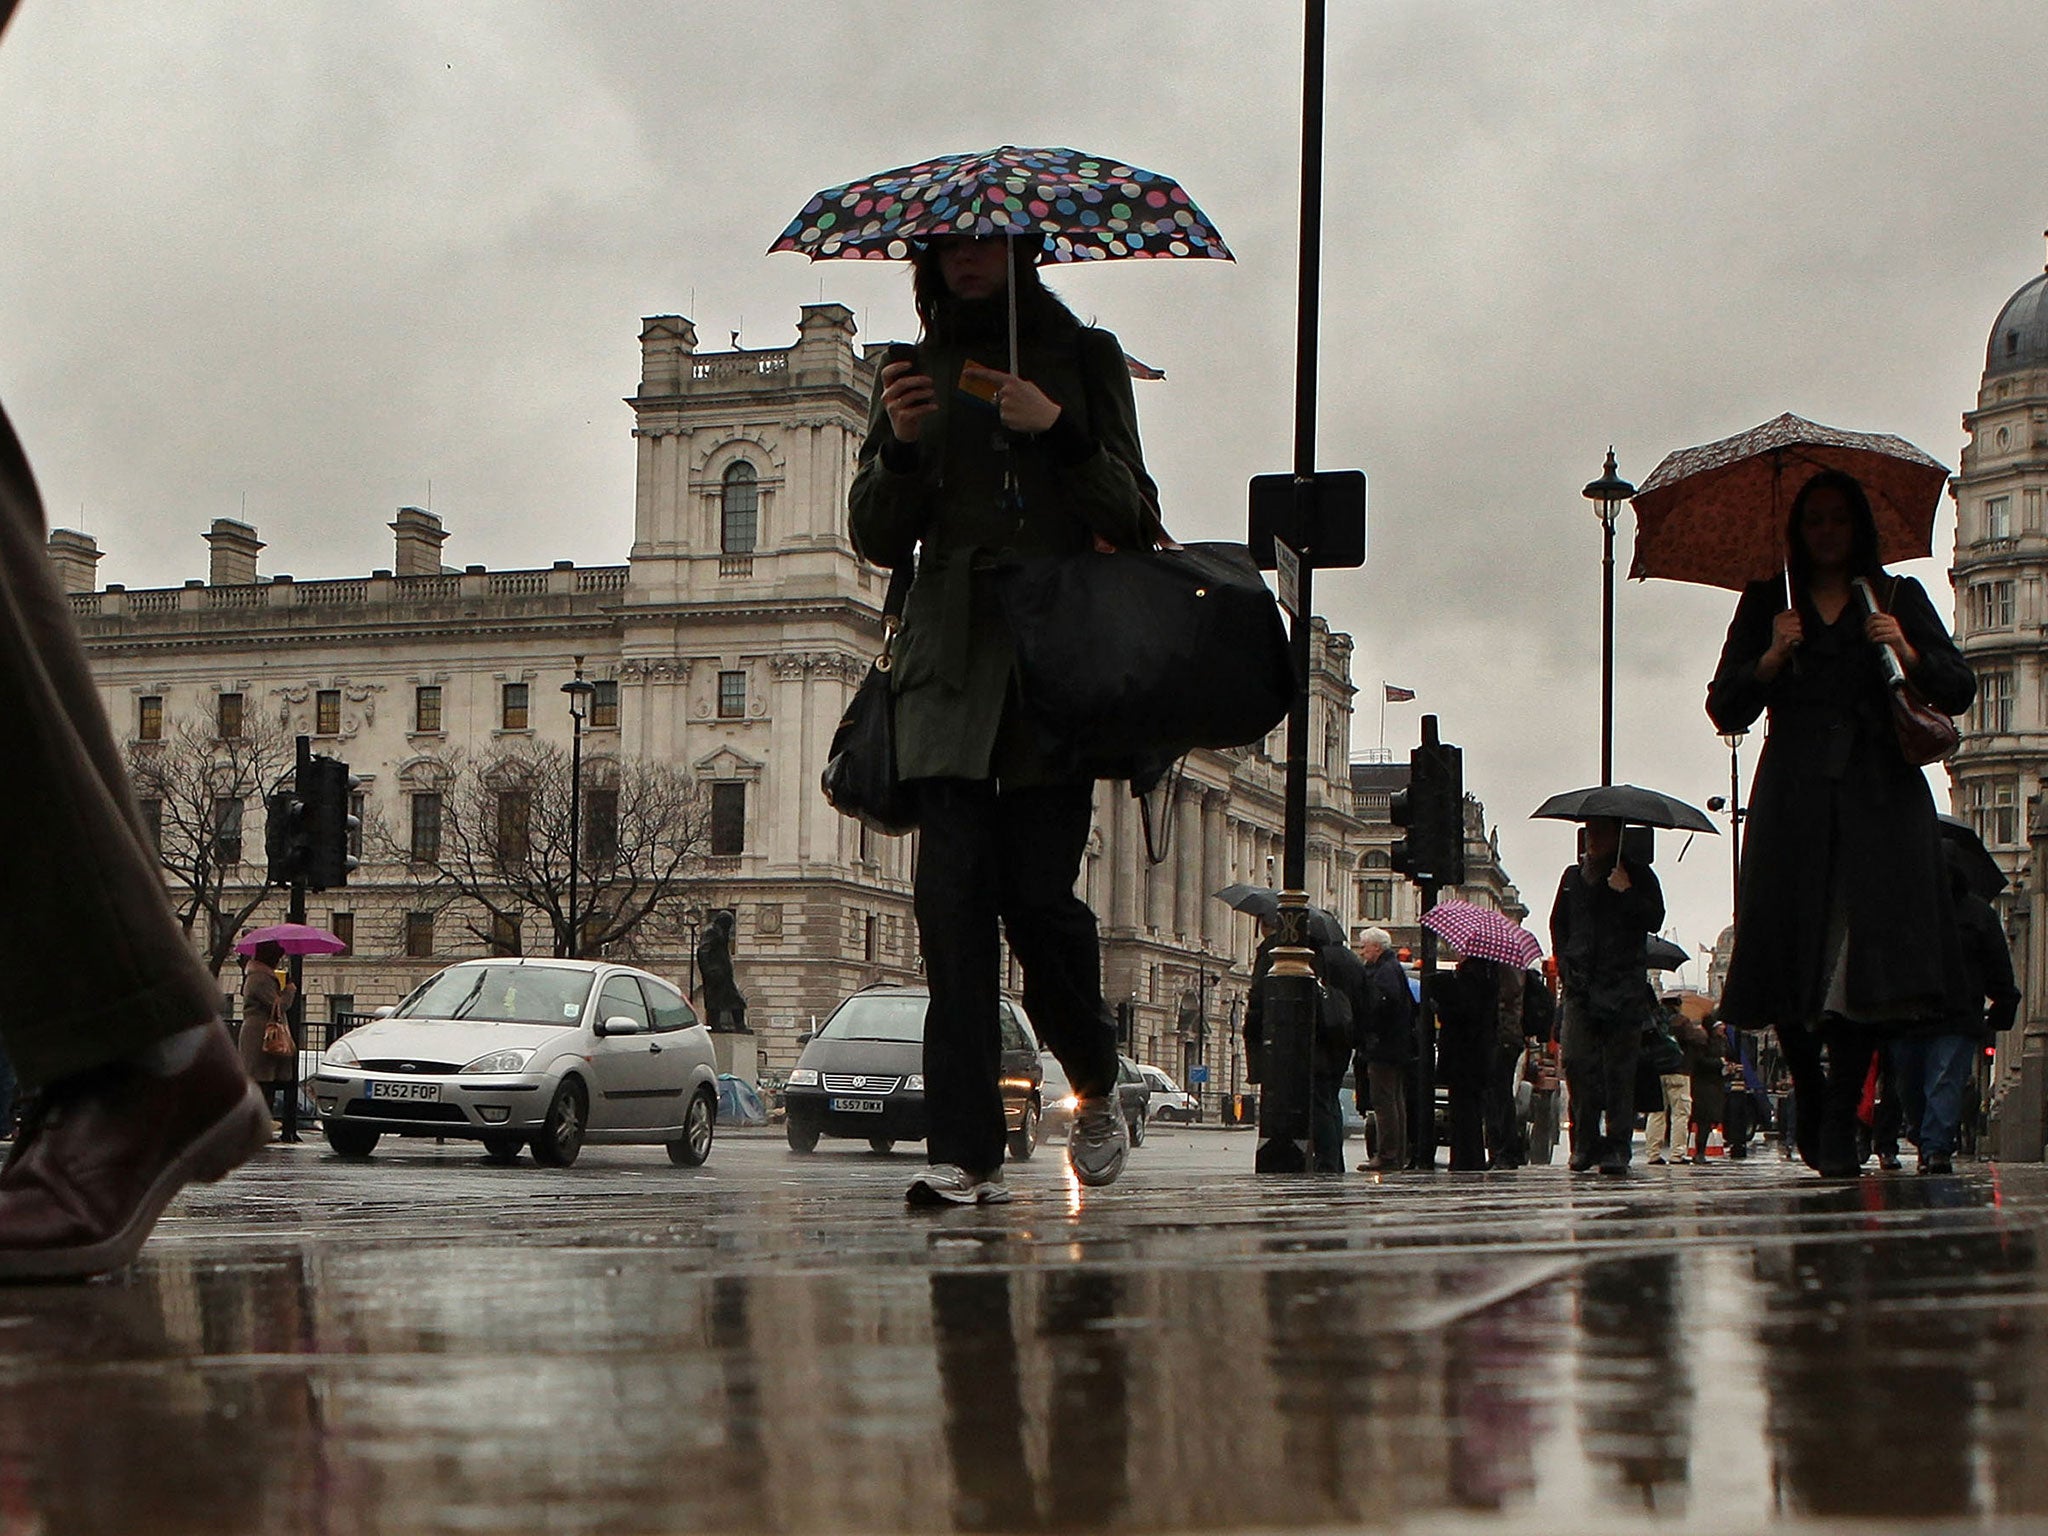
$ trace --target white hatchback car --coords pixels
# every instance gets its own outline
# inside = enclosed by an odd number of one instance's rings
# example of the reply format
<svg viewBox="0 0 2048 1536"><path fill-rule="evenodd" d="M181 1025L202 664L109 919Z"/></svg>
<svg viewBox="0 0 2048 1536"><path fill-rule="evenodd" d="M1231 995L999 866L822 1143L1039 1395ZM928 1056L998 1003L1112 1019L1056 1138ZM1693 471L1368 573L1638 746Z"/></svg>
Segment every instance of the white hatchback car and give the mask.
<svg viewBox="0 0 2048 1536"><path fill-rule="evenodd" d="M1178 1083L1162 1069L1148 1064L1139 1064L1139 1070L1150 1088L1149 1119L1163 1123L1173 1121L1192 1123L1201 1120L1201 1106L1196 1098L1182 1089Z"/></svg>
<svg viewBox="0 0 2048 1536"><path fill-rule="evenodd" d="M717 1071L708 1034L680 990L647 972L601 961L497 958L459 963L436 973L396 1007L343 1036L325 1051L310 1084L329 1145L344 1158L366 1158L384 1134L475 1138L491 1162L510 1164L529 1145L538 1164L566 1168L589 1142L665 1144L673 1163L695 1167L708 1157L717 1115Z"/></svg>

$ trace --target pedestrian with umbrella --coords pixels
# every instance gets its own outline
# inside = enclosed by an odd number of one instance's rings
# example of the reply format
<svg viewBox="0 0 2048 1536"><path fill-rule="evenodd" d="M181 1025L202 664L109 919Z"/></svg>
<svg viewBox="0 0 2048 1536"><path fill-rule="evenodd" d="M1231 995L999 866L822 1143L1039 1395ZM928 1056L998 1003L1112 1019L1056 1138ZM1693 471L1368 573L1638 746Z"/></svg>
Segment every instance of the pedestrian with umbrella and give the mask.
<svg viewBox="0 0 2048 1536"><path fill-rule="evenodd" d="M1538 940L1499 911L1452 899L1433 906L1421 921L1460 952L1459 964L1438 999L1439 1038L1438 1075L1449 1096L1451 1171L1516 1167L1524 1158L1513 1114L1513 1074L1525 1041L1524 1004L1532 979L1528 969L1542 954Z"/></svg>
<svg viewBox="0 0 2048 1536"><path fill-rule="evenodd" d="M1902 746L1887 658L1910 688L1942 715L1960 714L1975 695L1975 678L1918 582L1886 572L1883 560L1929 554L1928 531L1944 476L1926 473L1916 449L1823 445L1807 455L1777 448L1770 494L1741 503L1751 524L1789 492L1780 570L1760 573L1745 585L1708 695L1707 710L1718 732L1743 731L1767 711L1771 723L1751 792L1737 932L1721 1011L1734 1028L1775 1026L1793 1076L1799 1151L1824 1177L1854 1176L1857 1103L1880 1041L1910 1020L1940 1013L1960 962L1956 928L1942 873L1934 806L1924 775ZM1864 466L1886 511L1886 543L1864 480L1841 464ZM1902 485L1919 486L1915 518L1901 530Z"/></svg>
<svg viewBox="0 0 2048 1536"><path fill-rule="evenodd" d="M1040 259L1208 254L1207 227L1179 187L1136 168L1061 151L1003 150L983 156L953 157L821 193L776 244L820 257L873 255L909 260L922 337L881 369L849 502L852 538L863 558L896 571L915 563L892 667L896 772L914 791L920 835L914 898L930 994L924 1048L930 1167L906 1191L911 1204L1001 1202L1005 1130L999 1081L1000 929L1022 967L1024 1003L1081 1099L1069 1145L1069 1165L1084 1186L1115 1181L1128 1155L1113 1021L1102 997L1096 916L1073 891L1092 818L1093 783L1017 705L1013 640L999 594L999 576L1024 558L1150 547L1159 535L1156 490L1144 464L1128 366L1114 334L1082 324L1039 278Z"/></svg>
<svg viewBox="0 0 2048 1536"><path fill-rule="evenodd" d="M1562 874L1550 917L1552 950L1558 962L1564 1003L1565 1067L1572 1100L1574 1172L1598 1167L1603 1175L1626 1176L1632 1155L1637 1067L1643 1029L1656 1003L1645 972L1645 942L1664 925L1665 907L1660 884L1648 863L1627 856L1622 847L1623 822L1608 814L1587 817L1583 855Z"/></svg>

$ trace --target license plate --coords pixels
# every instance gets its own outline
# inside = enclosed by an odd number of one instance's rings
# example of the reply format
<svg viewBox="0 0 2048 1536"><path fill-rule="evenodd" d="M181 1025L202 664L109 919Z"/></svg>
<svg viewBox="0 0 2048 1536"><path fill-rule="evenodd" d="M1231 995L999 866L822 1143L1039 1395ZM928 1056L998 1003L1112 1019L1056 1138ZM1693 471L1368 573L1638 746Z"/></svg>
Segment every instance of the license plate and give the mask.
<svg viewBox="0 0 2048 1536"><path fill-rule="evenodd" d="M834 1097L829 1100L829 1109L836 1112L867 1113L883 1113L885 1105L881 1099L869 1098L848 1098Z"/></svg>
<svg viewBox="0 0 2048 1536"><path fill-rule="evenodd" d="M425 1101L437 1101L441 1098L440 1084L429 1082L391 1082L371 1080L366 1083L366 1097L373 1099Z"/></svg>

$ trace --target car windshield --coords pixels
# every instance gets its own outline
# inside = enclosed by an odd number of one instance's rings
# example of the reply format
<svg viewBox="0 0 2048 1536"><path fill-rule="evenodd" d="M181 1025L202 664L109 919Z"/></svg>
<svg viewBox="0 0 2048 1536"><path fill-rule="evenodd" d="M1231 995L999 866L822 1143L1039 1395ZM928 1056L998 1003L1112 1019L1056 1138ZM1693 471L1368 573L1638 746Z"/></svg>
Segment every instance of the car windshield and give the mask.
<svg viewBox="0 0 2048 1536"><path fill-rule="evenodd" d="M429 979L395 1010L395 1016L417 1020L476 1020L573 1026L581 1019L591 986L591 973L577 969L513 965L476 965L451 968Z"/></svg>
<svg viewBox="0 0 2048 1536"><path fill-rule="evenodd" d="M915 1043L923 1040L927 998L917 995L882 994L856 996L845 1001L819 1031L817 1038L831 1040L861 1040Z"/></svg>

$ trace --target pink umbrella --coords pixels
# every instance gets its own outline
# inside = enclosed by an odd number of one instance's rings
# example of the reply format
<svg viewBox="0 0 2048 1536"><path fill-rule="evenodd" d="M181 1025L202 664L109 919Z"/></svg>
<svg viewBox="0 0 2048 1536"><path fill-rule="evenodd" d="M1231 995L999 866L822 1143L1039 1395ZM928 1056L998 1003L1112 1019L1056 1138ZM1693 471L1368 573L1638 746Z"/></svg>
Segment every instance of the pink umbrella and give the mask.
<svg viewBox="0 0 2048 1536"><path fill-rule="evenodd" d="M349 947L346 942L327 930L305 924L283 923L250 930L237 941L235 948L238 953L252 955L264 944L275 943L287 954L331 954L345 952Z"/></svg>
<svg viewBox="0 0 2048 1536"><path fill-rule="evenodd" d="M1482 958L1521 968L1531 966L1543 952L1536 937L1498 911L1455 899L1439 903L1422 915L1422 923L1458 950L1462 956Z"/></svg>

